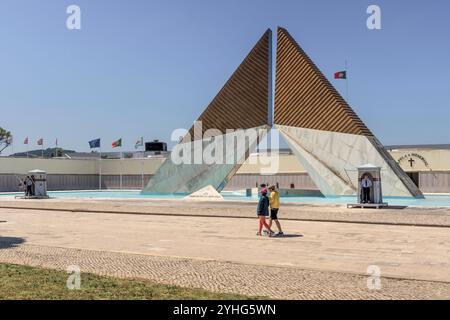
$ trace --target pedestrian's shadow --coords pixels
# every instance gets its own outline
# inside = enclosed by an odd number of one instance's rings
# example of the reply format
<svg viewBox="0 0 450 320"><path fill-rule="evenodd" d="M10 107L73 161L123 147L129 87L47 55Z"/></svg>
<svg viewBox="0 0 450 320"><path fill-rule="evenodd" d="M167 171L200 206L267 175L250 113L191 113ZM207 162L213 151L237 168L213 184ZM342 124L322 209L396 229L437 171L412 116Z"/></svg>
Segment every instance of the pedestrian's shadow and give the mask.
<svg viewBox="0 0 450 320"><path fill-rule="evenodd" d="M1 237L0 235L0 250L3 249L7 249L16 247L25 242L26 241L22 238L14 237Z"/></svg>
<svg viewBox="0 0 450 320"><path fill-rule="evenodd" d="M277 235L273 237L275 238L300 238L304 236L301 234L284 234L282 235Z"/></svg>
<svg viewBox="0 0 450 320"><path fill-rule="evenodd" d="M385 208L387 209L391 209L402 210L408 208L408 206L394 205L389 205L389 206Z"/></svg>

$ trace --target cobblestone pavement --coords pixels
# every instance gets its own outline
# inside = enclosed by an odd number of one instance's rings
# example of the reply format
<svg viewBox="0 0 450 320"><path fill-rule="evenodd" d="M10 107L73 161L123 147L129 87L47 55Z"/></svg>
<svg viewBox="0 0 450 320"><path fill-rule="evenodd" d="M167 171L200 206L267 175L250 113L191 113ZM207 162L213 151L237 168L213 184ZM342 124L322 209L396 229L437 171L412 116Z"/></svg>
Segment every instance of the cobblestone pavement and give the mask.
<svg viewBox="0 0 450 320"><path fill-rule="evenodd" d="M15 237L23 239L28 244L93 250L122 252L223 261L230 261L238 263L296 267L303 269L313 269L361 274L365 274L369 265L378 265L382 270L383 276L423 280L450 282L450 229L446 228L372 225L345 223L300 221L282 221L286 236L274 238L256 237L257 219L220 219L213 217L167 216L153 215L121 215L105 213L94 213L35 210L0 209L0 220L7 221L0 224L0 235L4 237Z"/></svg>
<svg viewBox="0 0 450 320"><path fill-rule="evenodd" d="M345 222L281 220L288 237L280 238L255 237L256 218L250 219L250 210L254 218L253 206L213 204L163 202L140 205L146 210L166 208L168 214L126 214L76 211L25 209L0 209L0 261L63 269L72 264L80 265L83 271L122 277L145 278L170 284L277 298L314 299L398 299L407 298L428 299L433 298L450 299L450 228L432 226L422 227ZM380 266L382 273L382 291L367 290L366 268L371 265ZM121 202L95 202L96 208L134 209L133 203ZM285 206L282 211L292 216L297 210L307 215L305 208ZM424 212L419 214L446 218L446 210L442 212ZM368 210L366 214L374 216L381 213ZM175 209L182 215L172 215ZM68 204L82 206L83 202ZM40 203L44 207L47 202Z"/></svg>
<svg viewBox="0 0 450 320"><path fill-rule="evenodd" d="M205 289L216 292L238 293L255 296L264 296L277 299L450 299L450 283L381 278L381 290L368 290L366 276L345 273L317 271L286 267L278 267L240 264L225 262L167 257L64 248L30 245L15 245L14 240L2 239L0 243L0 262L22 264L65 270L71 265L78 265L82 272L86 272L124 278L136 278L153 280L160 283ZM80 284L83 285L83 277Z"/></svg>

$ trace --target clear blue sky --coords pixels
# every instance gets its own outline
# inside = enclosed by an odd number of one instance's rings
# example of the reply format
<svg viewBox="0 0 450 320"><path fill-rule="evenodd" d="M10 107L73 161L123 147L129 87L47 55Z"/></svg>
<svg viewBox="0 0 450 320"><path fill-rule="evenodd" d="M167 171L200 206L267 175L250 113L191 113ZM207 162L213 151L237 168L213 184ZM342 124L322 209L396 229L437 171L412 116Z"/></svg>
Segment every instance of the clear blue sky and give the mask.
<svg viewBox="0 0 450 320"><path fill-rule="evenodd" d="M61 0L1 0L0 6L0 125L15 135L14 152L26 150L22 140L29 135L30 149L37 148L36 140L43 136L47 146L53 146L56 137L64 148L88 151L88 141L101 136L104 151L110 150L112 140L122 137L125 145L124 150L132 150L137 137L144 136L146 140L160 139L168 142L173 128L188 128L215 95L268 26L275 31L277 25L285 26L341 93L345 96L345 82L332 79L333 72L343 69L345 58L349 62L350 104L384 144L450 143L450 2L446 0L420 1L306 0L193 0L189 1ZM80 5L82 12L82 30L66 30L66 7L71 4ZM369 31L366 26L368 4L378 4L382 11L382 30Z"/></svg>

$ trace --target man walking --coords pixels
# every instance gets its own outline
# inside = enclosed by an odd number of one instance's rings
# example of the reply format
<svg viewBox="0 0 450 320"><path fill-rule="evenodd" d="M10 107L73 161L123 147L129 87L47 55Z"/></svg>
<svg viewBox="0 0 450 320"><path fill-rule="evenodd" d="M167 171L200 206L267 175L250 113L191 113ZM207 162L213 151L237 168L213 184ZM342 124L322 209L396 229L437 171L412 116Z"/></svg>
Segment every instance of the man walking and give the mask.
<svg viewBox="0 0 450 320"><path fill-rule="evenodd" d="M367 175L364 175L362 182L361 180L362 196L362 203L371 203L370 195L370 191L372 187L373 183L372 182Z"/></svg>
<svg viewBox="0 0 450 320"><path fill-rule="evenodd" d="M271 229L273 221L274 221L277 227L278 231L279 232L275 236L280 236L284 235L279 221L277 216L280 204L279 196L279 192L277 191L275 186L270 186L269 189L270 193L269 197L270 209L269 228Z"/></svg>

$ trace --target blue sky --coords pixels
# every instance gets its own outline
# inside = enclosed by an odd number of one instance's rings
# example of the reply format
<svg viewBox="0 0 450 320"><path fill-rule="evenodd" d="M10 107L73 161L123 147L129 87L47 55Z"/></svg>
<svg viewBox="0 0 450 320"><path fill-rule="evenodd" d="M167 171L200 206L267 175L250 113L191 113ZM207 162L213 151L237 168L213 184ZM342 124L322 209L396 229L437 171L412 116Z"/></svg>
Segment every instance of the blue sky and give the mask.
<svg viewBox="0 0 450 320"><path fill-rule="evenodd" d="M127 150L133 149L135 139L143 135L146 140L159 139L169 142L172 129L188 128L208 104L266 29L284 25L341 93L345 96L345 82L332 79L333 73L342 69L347 58L349 67L350 104L384 144L450 143L450 23L448 19L450 4L448 0L420 1L306 0L222 0L161 1L45 0L40 1L2 0L0 6L0 125L15 135L14 153L26 149L22 142L27 135L30 139L30 149L37 148L36 140L43 136L47 146L53 146L56 138L64 148L88 151L88 141L101 136L104 151L110 150L111 141L121 137ZM382 30L368 30L366 26L368 4L378 4L382 11ZM81 7L81 30L67 30L66 25L66 7L74 3Z"/></svg>

